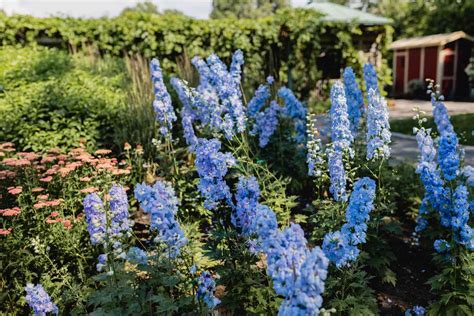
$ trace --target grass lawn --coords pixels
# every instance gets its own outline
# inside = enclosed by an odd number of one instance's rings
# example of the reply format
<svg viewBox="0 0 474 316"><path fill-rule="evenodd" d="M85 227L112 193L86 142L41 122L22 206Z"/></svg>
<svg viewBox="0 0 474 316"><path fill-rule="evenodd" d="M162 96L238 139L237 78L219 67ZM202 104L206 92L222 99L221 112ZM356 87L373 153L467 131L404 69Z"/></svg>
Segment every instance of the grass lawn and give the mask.
<svg viewBox="0 0 474 316"><path fill-rule="evenodd" d="M458 134L459 140L461 144L468 145L474 145L474 137L473 133L474 129L474 114L463 114L451 116L451 121L453 125L455 130ZM392 131L410 135L413 135L413 128L416 124L415 120L411 119L404 119L394 120L390 122L391 128ZM426 127L432 128L433 132L437 134L437 130L434 121L432 117L429 117L427 122L423 124Z"/></svg>

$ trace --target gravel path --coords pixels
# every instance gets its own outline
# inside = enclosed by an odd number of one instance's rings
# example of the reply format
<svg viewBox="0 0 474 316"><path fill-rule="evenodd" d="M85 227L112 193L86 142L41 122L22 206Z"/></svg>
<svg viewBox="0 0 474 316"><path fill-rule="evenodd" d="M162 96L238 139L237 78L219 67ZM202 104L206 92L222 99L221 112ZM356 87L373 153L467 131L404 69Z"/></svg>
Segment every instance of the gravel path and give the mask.
<svg viewBox="0 0 474 316"><path fill-rule="evenodd" d="M392 157L396 159L401 161L405 161L414 163L417 161L419 153L415 137L398 133L392 133L392 142L391 147L392 153ZM465 164L469 165L474 166L474 146L462 146L465 150Z"/></svg>

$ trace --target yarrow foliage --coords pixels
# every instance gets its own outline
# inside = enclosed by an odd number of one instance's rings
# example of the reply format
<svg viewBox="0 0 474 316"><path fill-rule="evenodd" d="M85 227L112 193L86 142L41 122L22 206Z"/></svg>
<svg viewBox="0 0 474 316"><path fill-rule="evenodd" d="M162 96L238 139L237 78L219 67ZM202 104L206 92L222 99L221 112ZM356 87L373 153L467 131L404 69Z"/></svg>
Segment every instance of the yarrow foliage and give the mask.
<svg viewBox="0 0 474 316"><path fill-rule="evenodd" d="M154 89L155 99L153 102L153 107L155 111L157 121L160 123L160 133L164 136L168 136L172 129L173 124L177 119L176 115L173 108L171 98L168 92L164 83L162 71L158 59L154 58L150 64L150 69L151 77Z"/></svg>
<svg viewBox="0 0 474 316"><path fill-rule="evenodd" d="M158 230L158 235L154 241L166 244L166 253L172 258L178 256L182 247L188 242L175 217L178 209L178 200L172 187L169 183L162 181L158 181L152 186L144 184L137 184L135 191L135 197L140 204L141 208L147 213L151 215L150 230Z"/></svg>
<svg viewBox="0 0 474 316"><path fill-rule="evenodd" d="M364 106L364 102L362 92L357 84L355 75L353 69L350 67L346 67L343 74L345 93L346 98L351 129L351 131L354 137L356 136L359 128L360 120Z"/></svg>
<svg viewBox="0 0 474 316"><path fill-rule="evenodd" d="M210 210L214 209L217 205L217 202L224 199L230 200L231 196L230 190L224 179L229 167L232 167L235 163L235 158L229 153L224 153L220 152L221 146L221 142L216 139L199 139L196 149L196 160L195 162L200 181L198 188L205 199L205 207Z"/></svg>
<svg viewBox="0 0 474 316"><path fill-rule="evenodd" d="M25 288L26 294L25 300L33 311L35 316L43 316L47 313L53 313L58 315L58 308L52 301L50 297L41 284L34 285L29 282Z"/></svg>
<svg viewBox="0 0 474 316"><path fill-rule="evenodd" d="M390 149L389 145L391 141L391 136L387 105L385 99L378 94L376 90L370 89L368 93L367 128L367 160L374 159L382 158L387 159L390 157Z"/></svg>

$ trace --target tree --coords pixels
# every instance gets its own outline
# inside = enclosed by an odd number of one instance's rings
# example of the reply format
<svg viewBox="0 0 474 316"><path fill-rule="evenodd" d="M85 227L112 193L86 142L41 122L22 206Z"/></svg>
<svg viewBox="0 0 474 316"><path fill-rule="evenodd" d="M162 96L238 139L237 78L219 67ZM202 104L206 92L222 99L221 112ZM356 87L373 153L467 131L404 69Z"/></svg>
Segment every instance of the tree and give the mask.
<svg viewBox="0 0 474 316"><path fill-rule="evenodd" d="M289 6L289 0L213 0L213 9L211 13L211 18L223 18L227 17L246 18L256 18L264 16L270 15L276 11L277 9Z"/></svg>
<svg viewBox="0 0 474 316"><path fill-rule="evenodd" d="M135 6L124 8L126 9L122 10L121 15L123 15L129 12L137 12L155 14L159 14L158 8L156 4L155 4L151 1L146 1L142 2L138 2Z"/></svg>

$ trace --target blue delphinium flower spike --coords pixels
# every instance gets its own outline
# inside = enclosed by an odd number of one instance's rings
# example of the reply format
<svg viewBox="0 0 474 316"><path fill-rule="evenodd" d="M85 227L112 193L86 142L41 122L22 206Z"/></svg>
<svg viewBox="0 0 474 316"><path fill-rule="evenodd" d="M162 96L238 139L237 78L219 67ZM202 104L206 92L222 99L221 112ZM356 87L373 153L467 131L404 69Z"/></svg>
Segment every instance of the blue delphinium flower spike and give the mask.
<svg viewBox="0 0 474 316"><path fill-rule="evenodd" d="M372 89L368 91L367 126L367 133L366 137L367 143L367 160L381 158L388 159L390 156L390 149L389 145L391 142L391 136L387 105L385 99L378 94L375 90Z"/></svg>
<svg viewBox="0 0 474 316"><path fill-rule="evenodd" d="M58 315L58 308L52 301L50 297L41 284L34 285L29 282L25 288L26 292L26 298L25 296L26 301L30 307L33 311L35 316L43 316L47 313L53 313Z"/></svg>
<svg viewBox="0 0 474 316"><path fill-rule="evenodd" d="M154 89L155 100L153 102L153 107L155 111L157 121L161 124L159 131L164 136L168 136L172 129L174 123L177 119L176 115L173 108L171 98L168 92L164 83L163 78L162 70L159 63L158 59L154 58L150 63L150 67L151 77Z"/></svg>
<svg viewBox="0 0 474 316"><path fill-rule="evenodd" d="M350 67L346 67L343 74L345 93L347 103L349 118L351 126L351 131L354 137L356 136L359 128L359 124L363 109L364 103L362 92L357 84L355 75L353 69Z"/></svg>
<svg viewBox="0 0 474 316"><path fill-rule="evenodd" d="M205 303L209 309L215 308L221 302L218 298L214 296L215 288L215 282L213 278L209 272L203 271L200 276L198 280L197 298Z"/></svg>

